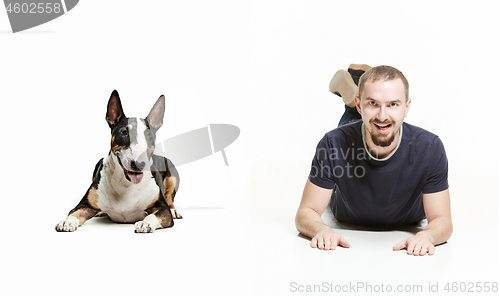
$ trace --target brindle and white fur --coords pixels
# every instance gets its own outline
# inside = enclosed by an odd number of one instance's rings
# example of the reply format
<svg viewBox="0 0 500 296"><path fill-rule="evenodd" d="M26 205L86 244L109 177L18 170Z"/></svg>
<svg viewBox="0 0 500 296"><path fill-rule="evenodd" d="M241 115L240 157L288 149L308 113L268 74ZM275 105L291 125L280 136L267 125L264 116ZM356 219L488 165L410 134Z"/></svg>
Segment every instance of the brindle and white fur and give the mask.
<svg viewBox="0 0 500 296"><path fill-rule="evenodd" d="M95 168L91 185L78 205L70 211L67 218L56 225L56 231L69 232L74 231L86 221L97 215L107 215L112 221L120 223L135 223L135 233L150 233L160 228L173 227L173 218L183 218L174 207L173 201L179 185L179 178L178 173L171 161L166 158L154 155L156 131L162 126L165 108L165 99L162 95L154 105L146 119L134 118L127 118L124 114L118 93L114 91L111 95L108 104L106 119L111 129L111 150L108 156L98 162Z"/></svg>

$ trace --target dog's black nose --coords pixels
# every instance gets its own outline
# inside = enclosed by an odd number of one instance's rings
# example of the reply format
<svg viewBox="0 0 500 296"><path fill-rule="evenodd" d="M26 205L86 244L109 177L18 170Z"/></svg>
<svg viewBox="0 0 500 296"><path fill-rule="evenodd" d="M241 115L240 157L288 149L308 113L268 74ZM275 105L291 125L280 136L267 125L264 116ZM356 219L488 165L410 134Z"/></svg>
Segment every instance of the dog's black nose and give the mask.
<svg viewBox="0 0 500 296"><path fill-rule="evenodd" d="M145 162L141 162L133 161L131 163L131 168L136 171L141 171L143 170L145 166Z"/></svg>

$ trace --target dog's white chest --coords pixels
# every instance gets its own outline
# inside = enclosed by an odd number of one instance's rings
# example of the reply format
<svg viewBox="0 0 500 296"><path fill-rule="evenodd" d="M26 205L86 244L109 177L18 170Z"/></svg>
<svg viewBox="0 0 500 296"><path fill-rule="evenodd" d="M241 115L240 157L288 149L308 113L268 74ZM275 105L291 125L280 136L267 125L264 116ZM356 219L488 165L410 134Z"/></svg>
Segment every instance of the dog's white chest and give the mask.
<svg viewBox="0 0 500 296"><path fill-rule="evenodd" d="M139 184L130 184L123 176L123 172L118 172L122 175L106 172L105 168L100 180L97 191L98 197L97 205L100 209L102 213L106 213L114 222L129 223L133 223L144 219L147 214L145 211L156 199L159 192L159 188L155 181L151 176L151 172L145 172L143 179Z"/></svg>

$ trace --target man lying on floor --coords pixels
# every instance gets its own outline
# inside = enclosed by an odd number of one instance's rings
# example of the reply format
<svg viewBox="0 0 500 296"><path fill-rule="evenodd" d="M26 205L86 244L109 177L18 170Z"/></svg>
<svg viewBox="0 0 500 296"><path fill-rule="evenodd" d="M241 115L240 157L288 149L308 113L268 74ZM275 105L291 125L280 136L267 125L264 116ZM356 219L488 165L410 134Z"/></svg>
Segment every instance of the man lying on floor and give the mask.
<svg viewBox="0 0 500 296"><path fill-rule="evenodd" d="M346 110L337 128L327 133L318 144L309 176L296 217L296 226L299 232L311 238L311 247L325 250L334 250L337 246L350 247L346 239L323 223L321 215L330 202L331 210L338 221L361 225L392 227L417 224L426 218L428 223L425 229L395 245L393 251L405 249L409 255L422 256L426 254L433 255L436 246L448 240L452 233L452 227L448 181L448 163L443 144L439 137L423 129L403 122L410 108L409 87L407 80L399 70L389 66L380 66L372 68L366 65L351 65L347 71L339 70L330 82L330 90L343 98Z"/></svg>

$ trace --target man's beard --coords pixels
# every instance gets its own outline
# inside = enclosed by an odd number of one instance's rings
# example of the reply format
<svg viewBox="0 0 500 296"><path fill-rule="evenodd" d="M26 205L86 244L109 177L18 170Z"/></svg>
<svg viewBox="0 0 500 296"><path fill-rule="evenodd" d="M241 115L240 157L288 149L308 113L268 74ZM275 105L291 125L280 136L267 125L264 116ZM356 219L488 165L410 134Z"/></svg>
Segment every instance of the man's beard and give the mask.
<svg viewBox="0 0 500 296"><path fill-rule="evenodd" d="M391 145L395 138L395 133L393 133L392 136L386 139L378 139L375 135L371 134L371 138L373 142L376 146L385 147L387 147Z"/></svg>
<svg viewBox="0 0 500 296"><path fill-rule="evenodd" d="M388 137L384 137L382 136L378 137L374 134L377 132L376 127L374 132L370 134L372 140L375 145L381 147L386 147L390 146L393 142L398 131L398 129L396 129L395 122L388 122L390 121L385 122L381 122L377 120L370 120L370 124L374 123L377 124L390 124L393 129L393 134Z"/></svg>

